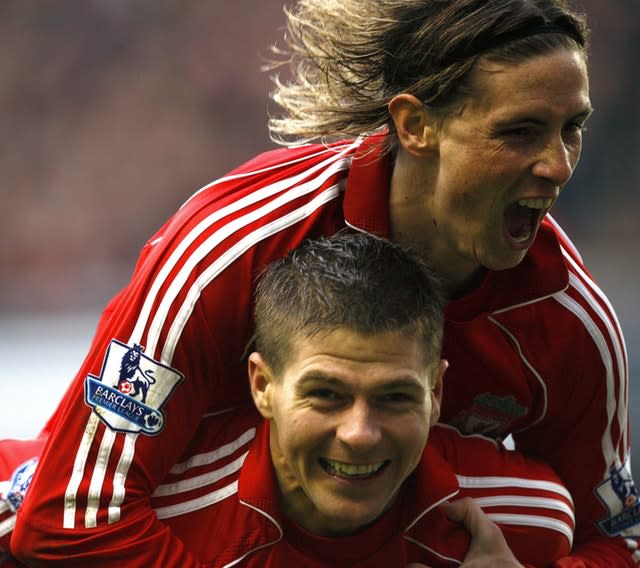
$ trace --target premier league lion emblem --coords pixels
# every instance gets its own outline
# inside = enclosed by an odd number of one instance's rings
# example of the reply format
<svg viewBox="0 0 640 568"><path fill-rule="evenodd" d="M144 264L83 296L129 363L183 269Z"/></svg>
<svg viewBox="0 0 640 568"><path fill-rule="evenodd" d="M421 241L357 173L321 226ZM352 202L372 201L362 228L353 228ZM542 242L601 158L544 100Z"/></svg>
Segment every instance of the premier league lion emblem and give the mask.
<svg viewBox="0 0 640 568"><path fill-rule="evenodd" d="M153 376L153 370L142 370L140 364L141 354L143 350L140 345L134 345L134 347L130 348L122 359L120 369L119 379L117 385L117 390L125 394L135 397L140 396L141 402L145 403L147 395L150 385L156 382Z"/></svg>
<svg viewBox="0 0 640 568"><path fill-rule="evenodd" d="M0 501L4 500L8 505L12 512L16 512L20 506L23 500L32 478L38 461L37 457L32 459L20 465L13 473L11 479L7 484L8 486L6 491L0 491Z"/></svg>
<svg viewBox="0 0 640 568"><path fill-rule="evenodd" d="M137 344L130 346L112 339L106 354L100 376L87 375L85 386L85 399L87 403L106 425L117 431L136 433L140 432L152 435L158 434L164 427L165 417L162 409L176 386L184 378L181 373L144 355L144 348Z"/></svg>
<svg viewBox="0 0 640 568"><path fill-rule="evenodd" d="M609 511L609 517L598 522L599 528L609 536L617 535L635 537L640 536L640 497L632 479L629 461L628 458L622 465L610 467L609 476L596 490L599 498Z"/></svg>

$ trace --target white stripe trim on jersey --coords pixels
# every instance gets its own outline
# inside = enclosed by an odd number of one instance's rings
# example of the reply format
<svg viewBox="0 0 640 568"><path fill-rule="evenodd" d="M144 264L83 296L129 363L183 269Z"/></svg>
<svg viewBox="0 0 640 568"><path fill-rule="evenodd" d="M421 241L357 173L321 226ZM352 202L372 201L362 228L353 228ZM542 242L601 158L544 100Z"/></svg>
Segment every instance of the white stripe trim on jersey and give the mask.
<svg viewBox="0 0 640 568"><path fill-rule="evenodd" d="M224 182L245 178L286 167L293 165L300 162L312 159L318 156L332 152L343 155L347 151L360 145L364 137L359 137L351 143L324 148L315 153L303 155L299 158L290 160L256 170L223 176L207 184L192 194L183 204L180 209L184 208L191 200L201 193ZM313 168L305 171L306 172L313 171Z"/></svg>
<svg viewBox="0 0 640 568"><path fill-rule="evenodd" d="M85 528L95 528L97 525L97 514L99 506L101 491L107 469L108 461L116 434L112 429L106 429L101 441L96 461L91 480L87 498L87 504L85 512Z"/></svg>
<svg viewBox="0 0 640 568"><path fill-rule="evenodd" d="M230 568L237 565L239 563L246 557L255 552L273 545L282 540L283 534L283 529L273 516L262 510L246 502L239 500L240 503L262 515L275 525L279 533L279 537L272 541L249 550L240 557L222 567L223 568Z"/></svg>
<svg viewBox="0 0 640 568"><path fill-rule="evenodd" d="M565 523L556 519L532 515L510 514L499 514L487 513L489 519L496 523L508 525L528 526L554 530L564 535L568 540L571 546L573 543L573 531L571 527Z"/></svg>
<svg viewBox="0 0 640 568"><path fill-rule="evenodd" d="M496 315L533 304L549 299L554 298L558 291L542 296L538 297L516 304L512 305L493 311L491 315ZM568 288L568 283L563 289L558 292L561 292Z"/></svg>
<svg viewBox="0 0 640 568"><path fill-rule="evenodd" d="M78 489L83 477L87 458L96 432L99 424L99 418L92 412L89 417L75 459L72 473L65 492L63 520L63 528L67 529L71 529L75 528L76 498Z"/></svg>
<svg viewBox="0 0 640 568"><path fill-rule="evenodd" d="M577 248L557 221L548 213L547 213L546 217L553 227L556 232L560 234L563 238L564 242L560 241L559 243L564 252L564 245L566 245L571 251L579 260L580 263L584 263L583 262L582 256Z"/></svg>
<svg viewBox="0 0 640 568"><path fill-rule="evenodd" d="M575 523L575 518L573 510L565 500L542 497L537 497L518 495L499 495L501 496L481 497L474 498L474 500L481 508L502 507L509 507L513 508L517 507L532 508L549 509L559 511L565 514Z"/></svg>
<svg viewBox="0 0 640 568"><path fill-rule="evenodd" d="M606 404L608 421L606 430L603 435L602 442L603 454L608 464L620 464L620 458L614 449L615 445L612 440L611 429L614 414L617 406L617 415L623 439L624 449L628 447L627 430L626 426L627 414L626 410L627 369L627 360L624 342L618 339L623 337L615 312L606 297L593 281L577 264L569 254L566 249L561 246L562 253L572 267L588 283L591 293L570 269L568 287L573 287L595 312L602 321L610 335L614 353L620 370L621 385L619 404L615 398L615 380L613 372L611 354L601 333L587 311L567 294L566 289L549 296L498 310L493 314L498 314L504 312L551 297L570 311L580 320L593 339L599 351L606 370L607 396ZM594 298L595 293L609 308L611 317L604 311ZM615 333L611 324L612 320L618 330L619 336Z"/></svg>
<svg viewBox="0 0 640 568"><path fill-rule="evenodd" d="M169 473L178 475L183 473L189 469L211 464L218 460L230 455L239 448L253 440L256 433L256 428L254 427L249 429L236 439L212 451L195 455L183 462L175 464L171 469Z"/></svg>
<svg viewBox="0 0 640 568"><path fill-rule="evenodd" d="M625 543L630 553L632 553L632 558L640 567L640 548L639 550L640 540L626 538Z"/></svg>
<svg viewBox="0 0 640 568"><path fill-rule="evenodd" d="M515 477L491 476L466 476L455 474L460 487L471 489L483 489L513 487L517 487L535 490L549 491L561 495L568 501L573 503L572 497L566 488L560 484L549 481Z"/></svg>
<svg viewBox="0 0 640 568"><path fill-rule="evenodd" d="M224 409L206 413L202 415L201 419L203 420L209 418L221 415L232 411L236 409L236 407L230 407Z"/></svg>
<svg viewBox="0 0 640 568"><path fill-rule="evenodd" d="M171 307L177 296L184 287L197 264L227 238L233 234L290 202L306 194L311 193L319 188L330 177L336 173L347 168L351 161L345 158L331 164L317 176L309 181L299 184L288 191L269 201L264 205L228 223L217 230L201 245L189 257L184 263L179 272L173 279L163 296L147 332L146 348L148 353L155 354L157 344L163 327L169 315ZM230 213L231 206L212 214L209 219L215 217L223 217ZM166 360L161 357L160 361L165 364L170 364L172 360ZM231 256L228 249L222 256ZM231 257L229 263L236 259ZM240 209L233 206L234 210Z"/></svg>
<svg viewBox="0 0 640 568"><path fill-rule="evenodd" d="M0 522L0 537L5 535L9 533L14 529L16 522L16 514L13 514L12 516Z"/></svg>
<svg viewBox="0 0 640 568"><path fill-rule="evenodd" d="M135 450L135 444L139 434L133 433L126 433L124 437L123 449L114 474L113 481L113 491L111 500L108 507L108 523L110 524L119 521L120 517L120 507L125 497L126 492L125 485L126 478L132 461Z"/></svg>
<svg viewBox="0 0 640 568"><path fill-rule="evenodd" d="M235 473L240 470L249 452L248 451L237 458L219 469L186 479L172 483L159 485L152 494L153 497L160 497L182 493L201 488L207 485L211 485L224 478Z"/></svg>
<svg viewBox="0 0 640 568"><path fill-rule="evenodd" d="M612 358L603 336L598 327L586 311L579 303L564 292L555 296L555 299L563 306L581 320L586 329L591 336L599 352L606 371L606 386L607 398L605 406L607 414L607 424L601 442L602 450L606 464L620 463L620 459L614 446L611 434L611 428L614 414L616 410L615 387Z"/></svg>
<svg viewBox="0 0 640 568"><path fill-rule="evenodd" d="M156 508L154 509L158 519L164 519L190 513L221 501L237 493L238 483L238 479L222 488L195 499L169 506Z"/></svg>
<svg viewBox="0 0 640 568"><path fill-rule="evenodd" d="M612 343L620 380L620 392L618 401L616 403L618 412L617 417L623 439L624 448L627 449L627 431L626 427L627 421L627 387L628 368L626 358L617 335L610 320L599 305L592 296L588 294L585 285L574 274L570 273L570 281L574 288L582 294L588 302L590 307L599 314L606 328ZM614 384L614 390L609 394L615 398L615 382ZM622 338L622 331L618 330Z"/></svg>
<svg viewBox="0 0 640 568"><path fill-rule="evenodd" d="M316 171L329 167L336 161L347 165L351 163L349 159L343 160L342 156L357 144L353 144L338 154L332 153L328 159L294 176L273 183L261 188L217 211L202 221L187 235L183 238L160 270L153 283L143 305L130 341L140 343L145 329L149 321L152 309L161 288L169 276L171 271L177 264L191 244L205 231L213 224L230 215L242 209L289 189L310 176L312 180ZM154 340L152 350L148 341L146 345L147 354L153 353L156 349ZM257 174L265 170L258 170L241 176L245 177ZM163 319L167 314L163 314Z"/></svg>
<svg viewBox="0 0 640 568"><path fill-rule="evenodd" d="M622 329L616 313L608 298L595 282L574 259L564 246L569 248L582 262L581 256L573 243L560 226L552 217L548 215L555 229L561 234L565 241L560 243L563 256L580 278L589 288L591 292L587 291L580 280L576 279L572 283L581 282L574 287L588 302L591 307L598 313L608 330L616 356L621 382L621 396L622 404L619 405L618 418L623 435L623 448L628 449L628 430L626 426L626 411L628 403L627 395L628 381L628 357ZM608 310L608 314L594 301L593 294L598 297ZM612 322L615 327L615 333L611 327Z"/></svg>
<svg viewBox="0 0 640 568"><path fill-rule="evenodd" d="M620 403L618 407L618 419L623 435L623 448L628 449L628 431L626 427L627 419L628 395L628 357L623 332L615 311L605 294L581 267L577 264L563 248L563 255L580 278L570 272L570 282L579 293L586 299L590 306L599 316L604 323L609 334L617 362L621 384L620 389ZM594 298L594 293L607 308L608 314ZM585 282L589 289L585 288Z"/></svg>
<svg viewBox="0 0 640 568"><path fill-rule="evenodd" d="M361 140L357 140L342 151L331 155L329 159L297 175L262 188L242 199L219 211L202 222L181 242L161 269L146 298L130 339L130 343L141 343L143 333L150 315L152 307L161 287L178 261L198 236L212 224L237 210L282 191L319 170L339 160L341 169L348 167L351 159L342 159L343 155L360 144ZM97 424L91 427L92 414L76 457L74 469L65 494L65 505L63 525L67 528L73 528L75 524L76 493L84 474L84 470ZM119 462L126 475L118 477L121 486L116 488L109 509L109 519L120 519L120 506L124 497L124 485L127 473L133 459L133 453L130 455L122 455ZM156 336L147 352L152 356L155 350ZM169 349L172 358L175 346ZM87 438L87 430L91 430L91 437ZM162 321L166 317L164 313Z"/></svg>
<svg viewBox="0 0 640 568"><path fill-rule="evenodd" d="M433 555L440 559L449 561L450 562L455 562L461 565L462 560L458 558L455 558L444 555L427 546L423 543L412 537L406 535L402 535L404 539L429 552Z"/></svg>
<svg viewBox="0 0 640 568"><path fill-rule="evenodd" d="M292 212L269 223L243 238L219 257L216 261L200 274L189 290L168 332L161 358L162 361L169 362L173 359L174 351L184 328L200 295L201 291L231 263L255 244L271 235L297 223L310 215L324 204L336 198L340 194L339 185L337 184L327 189L310 201Z"/></svg>
<svg viewBox="0 0 640 568"><path fill-rule="evenodd" d="M147 353L155 354L157 343L172 306L176 298L185 285L196 266L221 243L230 236L270 213L302 196L315 191L323 185L328 178L347 168L350 163L350 158L343 158L331 163L315 177L297 185L266 203L262 206L228 223L217 230L194 251L184 263L179 272L174 278L164 294L152 320L147 333L146 348ZM242 209L234 203L216 212L203 221L186 239L193 240L212 224L231 213ZM269 191L269 196L280 192L273 189L278 183L262 188ZM229 248L220 258L231 256L229 263L235 260ZM166 360L161 357L160 361L165 364L170 364L172 360ZM170 265L174 255L171 255L170 261L164 266L173 267L175 263ZM252 203L258 201L253 194L249 194ZM288 189L290 180L286 180Z"/></svg>
<svg viewBox="0 0 640 568"><path fill-rule="evenodd" d="M629 446L628 431L626 426L628 403L628 356L623 332L615 310L605 294L565 248L565 244L582 264L582 258L579 252L571 240L556 221L551 216L547 215L552 223L555 230L561 234L565 241L560 243L564 257L581 279L574 279L581 284L575 287L587 300L589 304L601 317L610 335L613 347L616 355L621 383L620 388L620 403L618 407L618 420L622 433L622 444L626 452ZM630 550L636 550L632 558L640 565L640 551L636 551L638 544L636 540L625 540ZM592 294L586 291L582 281L587 285L592 293L596 295L608 310L608 314L598 305L592 301ZM611 324L616 327L614 331Z"/></svg>
<svg viewBox="0 0 640 568"><path fill-rule="evenodd" d="M590 305L593 305L595 310L600 314L602 319L609 325L612 321L618 334L612 333L612 342L619 347L625 359L627 358L626 346L624 340L624 335L616 313L608 298L595 282L585 271L581 266L577 264L563 247L562 251L565 258L570 264L573 269L588 286L591 292L588 292L582 287L584 297L589 300ZM608 314L596 303L591 301L591 297L595 294L608 310Z"/></svg>
<svg viewBox="0 0 640 568"><path fill-rule="evenodd" d="M187 294L185 301L181 307L169 331L161 358L161 360L169 364L173 357L173 353L181 333L202 290L229 264L242 253L261 240L295 223L311 214L326 202L335 198L339 193L339 186L336 184L317 196L313 200L281 218L262 227L245 237L220 257L206 270L201 274ZM119 516L119 506L113 505L113 515ZM129 467L133 457L133 453L126 466ZM122 479L123 485L126 479Z"/></svg>
<svg viewBox="0 0 640 568"><path fill-rule="evenodd" d="M423 517L430 511L440 505L444 502L448 501L459 493L459 489L457 489L445 496L425 509L404 529L404 533L408 531Z"/></svg>
<svg viewBox="0 0 640 568"><path fill-rule="evenodd" d="M505 326L500 323L493 317L489 317L488 319L504 332L511 340L515 346L521 360L534 376L540 385L542 390L544 401L542 410L539 417L526 427L529 428L542 421L546 415L548 407L548 396L547 387L545 382L539 373L525 356L520 344L516 338Z"/></svg>

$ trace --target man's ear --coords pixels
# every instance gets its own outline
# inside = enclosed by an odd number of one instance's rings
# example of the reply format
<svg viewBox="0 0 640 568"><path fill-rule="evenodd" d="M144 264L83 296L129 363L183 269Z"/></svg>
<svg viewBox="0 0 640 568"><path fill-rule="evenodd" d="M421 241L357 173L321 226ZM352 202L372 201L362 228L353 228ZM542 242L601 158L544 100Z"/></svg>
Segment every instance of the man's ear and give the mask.
<svg viewBox="0 0 640 568"><path fill-rule="evenodd" d="M273 381L273 377L270 368L258 352L252 352L248 359L248 371L251 391L254 402L259 412L264 418L269 419L273 417L271 401L271 390Z"/></svg>
<svg viewBox="0 0 640 568"><path fill-rule="evenodd" d="M430 424L432 427L439 419L442 399L443 387L443 377L449 365L448 361L442 358L439 363L431 392L432 402L432 410Z"/></svg>
<svg viewBox="0 0 640 568"><path fill-rule="evenodd" d="M438 131L435 119L418 98L407 93L402 93L392 98L388 105L388 110L393 121L400 146L412 155L421 157L436 150L438 141Z"/></svg>

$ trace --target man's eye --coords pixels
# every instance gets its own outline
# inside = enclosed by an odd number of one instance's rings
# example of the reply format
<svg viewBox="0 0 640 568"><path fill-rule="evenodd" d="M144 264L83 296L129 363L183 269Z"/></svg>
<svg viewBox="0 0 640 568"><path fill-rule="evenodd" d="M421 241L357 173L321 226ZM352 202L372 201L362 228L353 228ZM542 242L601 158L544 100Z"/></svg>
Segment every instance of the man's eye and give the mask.
<svg viewBox="0 0 640 568"><path fill-rule="evenodd" d="M587 129L585 124L580 122L576 122L569 124L564 128L565 132L571 135L576 136L582 135Z"/></svg>
<svg viewBox="0 0 640 568"><path fill-rule="evenodd" d="M533 130L529 127L524 126L520 127L517 127L509 129L504 132L504 135L508 137L527 137L533 135Z"/></svg>
<svg viewBox="0 0 640 568"><path fill-rule="evenodd" d="M313 389L315 390L309 391L308 396L314 398L324 400L337 400L339 397L338 393L329 389Z"/></svg>
<svg viewBox="0 0 640 568"><path fill-rule="evenodd" d="M383 401L389 403L399 403L412 402L415 400L413 396L407 393L399 392L389 393L383 396Z"/></svg>

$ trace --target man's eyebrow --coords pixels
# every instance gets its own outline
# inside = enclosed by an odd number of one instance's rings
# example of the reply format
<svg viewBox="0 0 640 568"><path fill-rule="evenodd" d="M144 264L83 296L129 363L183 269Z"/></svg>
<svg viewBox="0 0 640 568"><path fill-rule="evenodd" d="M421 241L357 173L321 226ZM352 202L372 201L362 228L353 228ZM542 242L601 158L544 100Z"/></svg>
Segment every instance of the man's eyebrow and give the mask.
<svg viewBox="0 0 640 568"><path fill-rule="evenodd" d="M404 377L406 378L401 378L387 382L380 386L380 391L388 391L400 389L407 389L423 391L425 390L425 386L416 378L412 377Z"/></svg>
<svg viewBox="0 0 640 568"><path fill-rule="evenodd" d="M498 129L520 124L543 125L547 122L545 119L536 117L535 115L521 114L512 116L496 119L493 126ZM577 121L575 120L586 121L592 114L594 109L589 105L588 107L572 116L567 119L569 121Z"/></svg>
<svg viewBox="0 0 640 568"><path fill-rule="evenodd" d="M344 386L343 381L332 375L324 373L320 371L312 371L301 378L296 384L296 389L302 389L309 385L321 384L323 386L336 388ZM376 390L383 392L400 389L411 389L424 391L425 387L417 378L409 376L405 376L397 379L391 379L377 386Z"/></svg>
<svg viewBox="0 0 640 568"><path fill-rule="evenodd" d="M592 114L594 110L593 107L589 106L584 111L580 112L575 115L571 117L571 120L575 120L578 119L586 121Z"/></svg>
<svg viewBox="0 0 640 568"><path fill-rule="evenodd" d="M311 371L299 379L296 384L296 388L301 388L310 383L322 383L331 386L337 386L343 383L337 378L329 374L319 371Z"/></svg>

